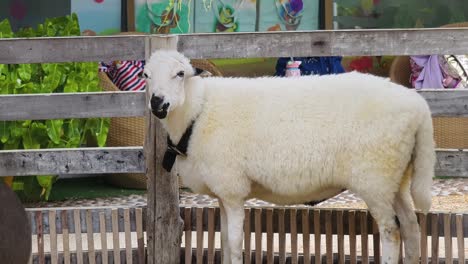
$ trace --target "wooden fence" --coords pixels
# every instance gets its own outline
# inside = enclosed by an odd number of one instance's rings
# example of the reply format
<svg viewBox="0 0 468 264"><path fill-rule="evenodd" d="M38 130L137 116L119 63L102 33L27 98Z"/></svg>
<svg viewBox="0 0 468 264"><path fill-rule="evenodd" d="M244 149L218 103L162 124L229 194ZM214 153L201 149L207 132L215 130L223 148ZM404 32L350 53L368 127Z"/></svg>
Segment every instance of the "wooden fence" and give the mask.
<svg viewBox="0 0 468 264"><path fill-rule="evenodd" d="M355 30L331 31L210 34L188 34L176 36L159 35L141 36L81 37L17 39L0 39L0 63L37 63L75 61L100 61L146 59L155 50L160 48L177 49L191 58L224 58L298 56L370 55L466 54L468 41L468 28L443 29L394 30ZM97 148L0 151L0 176L50 174L66 174L85 173L89 174L139 172L146 172L148 179L148 213L146 217L148 245L148 263L178 263L180 238L177 231L182 224L179 220L180 210L178 202L178 183L176 177L170 177L160 166L165 146L165 134L157 121L146 108L145 93L109 93L13 95L0 95L0 120L14 120L71 118L137 116L146 116L147 126L145 147L127 148ZM429 103L434 116L468 117L468 90L435 90L420 92ZM464 150L438 150L437 175L468 177L468 152Z"/></svg>
<svg viewBox="0 0 468 264"><path fill-rule="evenodd" d="M245 263L380 263L374 256L380 256L381 248L378 230L375 222L366 210L313 209L309 207L281 208L246 208L245 230L244 239ZM144 263L146 256L144 236L147 226L145 221L147 212L146 208L118 208L102 207L100 208L67 208L29 209L28 213L31 219L34 249L32 263ZM422 256L421 263L465 263L465 241L468 237L468 214L455 214L433 212L427 215L417 214L421 227ZM183 244L180 253L181 263L220 263L220 223L219 208L182 207L181 216L185 223L184 227Z"/></svg>

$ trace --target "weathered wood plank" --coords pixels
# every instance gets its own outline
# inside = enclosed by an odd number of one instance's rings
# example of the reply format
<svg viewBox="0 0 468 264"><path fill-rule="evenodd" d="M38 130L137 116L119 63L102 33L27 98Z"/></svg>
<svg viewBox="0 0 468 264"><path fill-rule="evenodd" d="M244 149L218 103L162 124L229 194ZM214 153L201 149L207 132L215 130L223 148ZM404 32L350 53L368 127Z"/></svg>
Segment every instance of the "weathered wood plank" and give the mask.
<svg viewBox="0 0 468 264"><path fill-rule="evenodd" d="M344 225L343 212L342 210L338 210L336 220L337 218L337 231L338 249L338 253L339 257L338 262L341 263L345 263L345 259L344 242Z"/></svg>
<svg viewBox="0 0 468 264"><path fill-rule="evenodd" d="M58 254L57 241L56 222L56 211L54 210L49 211L49 212L50 238L51 259L51 264L57 264L58 262Z"/></svg>
<svg viewBox="0 0 468 264"><path fill-rule="evenodd" d="M145 172L145 165L143 151L143 147L110 147L106 148L88 148L66 149L23 150L16 150L0 151L0 176L44 175L53 174L76 174L85 173L89 174L120 173L128 172L133 173L140 173ZM436 175L441 176L449 176L468 177L468 150L462 150L438 149L437 154Z"/></svg>
<svg viewBox="0 0 468 264"><path fill-rule="evenodd" d="M143 116L146 109L145 96L145 92L97 92L93 93L79 93L47 94L4 95L0 96L0 121L21 120L40 120L53 119L76 118L103 117L126 117Z"/></svg>
<svg viewBox="0 0 468 264"><path fill-rule="evenodd" d="M43 212L40 211L36 212L35 217L37 229L37 242L38 250L39 264L43 264L45 263L44 246L44 238L43 219L42 213Z"/></svg>
<svg viewBox="0 0 468 264"><path fill-rule="evenodd" d="M361 245L361 250L362 254L361 263L364 264L368 264L369 262L368 238L368 233L367 229L368 219L367 211L362 211L359 213L360 217Z"/></svg>
<svg viewBox="0 0 468 264"><path fill-rule="evenodd" d="M445 262L448 263L453 263L452 250L452 245L451 226L451 215L452 214L448 213L443 215L444 235L445 255Z"/></svg>
<svg viewBox="0 0 468 264"><path fill-rule="evenodd" d="M112 246L113 253L114 263L120 263L120 247L119 230L118 209L116 208L111 210L111 218L112 226L111 224L113 236L113 248Z"/></svg>
<svg viewBox="0 0 468 264"><path fill-rule="evenodd" d="M72 37L57 37L0 39L0 64L25 63L54 62L85 61L104 61L127 60L138 60L144 58L145 50L145 36L129 36Z"/></svg>
<svg viewBox="0 0 468 264"><path fill-rule="evenodd" d="M357 250L356 241L356 221L355 215L356 215L355 211L349 211L348 217L349 217L348 221L349 229L349 237L350 257L350 263L352 264L356 264L357 262L357 253L356 248Z"/></svg>
<svg viewBox="0 0 468 264"><path fill-rule="evenodd" d="M92 211L88 209L86 212L86 219L87 239L87 243L88 259L88 263L92 264L96 264L95 258L94 239L93 232L93 228Z"/></svg>
<svg viewBox="0 0 468 264"><path fill-rule="evenodd" d="M320 214L320 210L316 209L313 212L314 233L314 246L315 262L313 263L321 263L321 231Z"/></svg>
<svg viewBox="0 0 468 264"><path fill-rule="evenodd" d="M468 43L468 29L457 29L438 28L434 29L380 29L327 31L329 30L292 32L271 32L239 33L221 33L185 34L179 35L178 49L191 58L233 58L266 57L336 56L345 55L349 56L360 55L413 55L436 54L465 54ZM164 36L151 36L155 38Z"/></svg>
<svg viewBox="0 0 468 264"><path fill-rule="evenodd" d="M145 150L148 185L148 216L147 220L148 226L148 264L180 264L180 254L181 235L183 228L183 222L180 217L179 198L179 185L177 177L173 177L163 169L161 165L166 148L167 138L167 134L160 123L148 109L146 116L146 135ZM151 53L158 49L176 49L178 37L172 34L171 36L160 41L152 40L146 43L145 58L148 59ZM150 95L147 88L147 101L149 101Z"/></svg>
<svg viewBox="0 0 468 264"><path fill-rule="evenodd" d="M330 210L326 210L325 212L325 216L326 244L326 262L327 264L331 264L333 263L333 259L332 230L332 211Z"/></svg>
<svg viewBox="0 0 468 264"><path fill-rule="evenodd" d="M457 243L458 259L458 263L465 263L465 246L463 232L463 215L461 214L457 214L456 217L456 225Z"/></svg>
<svg viewBox="0 0 468 264"><path fill-rule="evenodd" d="M431 248L432 246L431 255L431 263L434 264L438 264L439 262L439 236L437 235L439 232L438 226L439 214L437 213L432 213L431 216L431 242L432 240Z"/></svg>
<svg viewBox="0 0 468 264"><path fill-rule="evenodd" d="M207 259L209 264L214 264L215 262L215 209L214 207L210 207L209 209L208 207L208 248Z"/></svg>
<svg viewBox="0 0 468 264"><path fill-rule="evenodd" d="M103 212L99 212L99 225L100 229L101 245L101 263L103 264L107 264L108 262L108 252L107 241L106 222L105 213Z"/></svg>
<svg viewBox="0 0 468 264"><path fill-rule="evenodd" d="M432 115L438 117L468 117L468 90L464 89L437 89L433 90L422 90L417 92L427 101L431 110Z"/></svg>
<svg viewBox="0 0 468 264"><path fill-rule="evenodd" d="M286 209L282 208L278 210L278 230L279 250L279 264L285 264L286 262L286 244L285 223L285 210Z"/></svg>
<svg viewBox="0 0 468 264"><path fill-rule="evenodd" d="M308 56L363 55L410 55L433 54L465 54L468 41L468 29L462 28L430 28L426 29L385 29L343 30L333 31L329 30L290 32L265 32L182 34L178 35L179 41L176 48L192 58L227 58ZM149 55L145 44L149 41L156 43L166 42L170 35L154 35L150 36L63 37L59 38L9 39L0 39L0 63L32 63L45 62L88 61L139 60Z"/></svg>
<svg viewBox="0 0 468 264"><path fill-rule="evenodd" d="M73 216L75 232L76 255L76 259L77 259L76 263L81 264L83 264L83 255L82 242L82 238L81 234L82 234L81 226L80 213L80 209L74 209L73 212Z"/></svg>
<svg viewBox="0 0 468 264"><path fill-rule="evenodd" d="M266 237L267 243L267 263L273 263L274 257L274 251L273 246L274 242L273 227L273 209L271 208L267 208L266 211L266 223L267 239Z"/></svg>
<svg viewBox="0 0 468 264"><path fill-rule="evenodd" d="M245 215L244 224L244 263L246 264L250 264L251 262L251 258L252 254L251 249L251 210L250 208L245 208L244 211Z"/></svg>
<svg viewBox="0 0 468 264"><path fill-rule="evenodd" d="M301 210L302 216L302 224L303 244L303 253L304 259L303 263L306 264L310 264L310 240L309 221L309 210L307 209L303 209Z"/></svg>
<svg viewBox="0 0 468 264"><path fill-rule="evenodd" d="M373 238L373 248L374 264L380 264L381 260L380 262L380 235L377 223L376 223L375 219L372 218L372 222Z"/></svg>
<svg viewBox="0 0 468 264"><path fill-rule="evenodd" d="M421 240L421 264L427 264L428 262L428 257L427 230L427 215L420 213L418 214L420 226Z"/></svg>
<svg viewBox="0 0 468 264"><path fill-rule="evenodd" d="M70 256L69 239L69 226L68 215L67 210L62 210L61 213L61 217L62 223L61 227L62 227L63 247L64 264L70 264L71 262Z"/></svg>
<svg viewBox="0 0 468 264"><path fill-rule="evenodd" d="M92 174L113 173L132 172L139 173L144 172L145 165L143 151L143 147L110 147L108 148L88 148L66 149L23 150L16 150L0 151L0 176L44 175L55 174L78 174L83 173Z"/></svg>
<svg viewBox="0 0 468 264"><path fill-rule="evenodd" d="M202 264L203 262L203 251L204 247L203 242L204 238L203 221L203 208L199 207L197 208L196 209L196 223L197 227L196 234L197 238L196 261L197 264Z"/></svg>
<svg viewBox="0 0 468 264"><path fill-rule="evenodd" d="M458 150L442 149L438 149L437 152L437 162L435 168L435 174L438 176L449 176L468 177L468 150Z"/></svg>
<svg viewBox="0 0 468 264"><path fill-rule="evenodd" d="M291 239L291 264L297 264L298 262L298 243L297 224L297 209L295 208L291 208L290 211L290 225L291 235L290 233Z"/></svg>
<svg viewBox="0 0 468 264"><path fill-rule="evenodd" d="M191 224L192 214L192 208L187 206L184 210L184 225L185 245L185 264L191 264L192 262L192 227L191 229L192 223Z"/></svg>
<svg viewBox="0 0 468 264"><path fill-rule="evenodd" d="M254 227L255 233L255 263L261 263L263 258L262 253L262 209L260 208L255 208L254 211L254 217L255 229Z"/></svg>
<svg viewBox="0 0 468 264"><path fill-rule="evenodd" d="M128 264L132 264L132 251L131 232L130 212L129 208L125 208L124 211L124 224L125 242L126 262Z"/></svg>

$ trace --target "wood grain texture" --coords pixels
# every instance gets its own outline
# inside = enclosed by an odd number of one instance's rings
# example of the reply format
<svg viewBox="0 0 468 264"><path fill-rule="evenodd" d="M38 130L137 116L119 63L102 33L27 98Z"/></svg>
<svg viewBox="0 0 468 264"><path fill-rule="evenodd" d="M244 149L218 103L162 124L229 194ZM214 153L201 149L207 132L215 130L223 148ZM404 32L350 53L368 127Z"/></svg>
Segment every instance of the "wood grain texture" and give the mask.
<svg viewBox="0 0 468 264"><path fill-rule="evenodd" d="M71 262L70 256L69 239L69 228L70 230L67 210L62 210L61 212L62 228L61 233L62 231L63 243L63 248L64 264L70 264Z"/></svg>
<svg viewBox="0 0 468 264"><path fill-rule="evenodd" d="M86 210L86 220L87 240L87 245L88 259L88 263L90 264L94 264L96 263L95 258L95 250L94 241L92 212L91 210Z"/></svg>
<svg viewBox="0 0 468 264"><path fill-rule="evenodd" d="M4 95L0 96L0 121L19 120L41 120L52 119L75 118L106 117L127 117L144 116L147 106L145 103L145 92L97 92L93 93L79 93L47 94Z"/></svg>
<svg viewBox="0 0 468 264"><path fill-rule="evenodd" d="M249 208L245 208L244 211L245 215L244 222L244 263L246 264L250 264L251 262L252 253L251 242L251 209Z"/></svg>
<svg viewBox="0 0 468 264"><path fill-rule="evenodd" d="M437 152L437 162L435 168L435 174L438 176L449 176L468 177L468 150L458 150L442 149L438 149Z"/></svg>
<svg viewBox="0 0 468 264"><path fill-rule="evenodd" d="M404 55L445 54L466 54L466 49L464 43L468 45L468 29L464 28L451 29L445 28L437 28L435 29L378 29L356 30L340 30L334 31L328 30L292 32L219 33L185 34L179 35L178 49L191 58L238 58L261 57L278 57L329 56L351 56Z"/></svg>
<svg viewBox="0 0 468 264"><path fill-rule="evenodd" d="M28 150L18 150L0 151L0 176L44 175L67 174L78 174L83 173L92 174L113 173L132 172L139 173L144 172L145 165L143 151L143 147L111 147L109 148L86 148L64 149Z"/></svg>
<svg viewBox="0 0 468 264"><path fill-rule="evenodd" d="M49 211L49 221L50 229L49 227L50 238L50 242L51 264L57 264L58 262L58 254L57 241L56 222L56 213L58 213L54 210L50 210L52 211Z"/></svg>
<svg viewBox="0 0 468 264"><path fill-rule="evenodd" d="M103 264L107 264L108 262L108 250L107 241L106 222L105 213L103 212L99 212L99 224L101 240L101 263Z"/></svg>
<svg viewBox="0 0 468 264"><path fill-rule="evenodd" d="M181 238L183 227L183 222L180 216L179 199L179 185L177 177L172 177L170 173L166 172L161 166L164 154L166 149L167 135L158 119L148 110L146 113L146 134L145 151L148 185L148 216L147 220L148 226L148 264L180 264L180 250ZM151 53L158 49L176 49L178 37L173 35L166 38L154 38L146 43L145 58L148 59ZM147 88L147 101L149 101L150 95Z"/></svg>
<svg viewBox="0 0 468 264"><path fill-rule="evenodd" d="M466 259L465 258L465 245L463 231L463 215L461 214L457 214L456 217L456 227L457 241L458 259L458 263L465 263Z"/></svg>
<svg viewBox="0 0 468 264"><path fill-rule="evenodd" d="M76 253L76 259L77 259L76 263L80 264L84 264L83 257L82 241L82 237L81 222L80 211L79 209L75 209L73 210L73 214L75 233Z"/></svg>
<svg viewBox="0 0 468 264"><path fill-rule="evenodd" d="M420 213L418 213L419 222L420 226L421 240L420 245L421 243L421 264L427 264L428 262L428 246L427 241L428 243L427 232L427 215Z"/></svg>
<svg viewBox="0 0 468 264"><path fill-rule="evenodd" d="M389 55L460 54L465 54L468 41L468 28L429 28L425 29L388 29L300 31L290 32L258 32L178 34L177 49L191 58L233 58L266 57L341 56L368 55L366 56ZM22 63L85 61L141 60L149 56L146 43L163 43L163 45L153 45L152 51L156 48L172 46L167 44L174 35L157 35L143 36L138 36L63 37L24 39L0 39L0 64Z"/></svg>
<svg viewBox="0 0 468 264"><path fill-rule="evenodd" d="M113 248L113 253L114 263L120 263L121 258L120 257L120 248L119 229L119 222L118 209L112 209L111 214L112 229L113 245L112 250Z"/></svg>
<svg viewBox="0 0 468 264"><path fill-rule="evenodd" d="M436 89L434 90L422 90L417 92L427 101L430 108L431 112L433 116L442 117L468 117L468 90L464 89L457 90L451 89Z"/></svg>
<svg viewBox="0 0 468 264"><path fill-rule="evenodd" d="M104 61L127 60L140 60L144 58L146 36L130 35L125 36L101 36L89 37L85 36L75 37L52 37L30 38L22 38L0 39L0 64L25 63L54 62L67 62L74 61L78 62L89 61Z"/></svg>

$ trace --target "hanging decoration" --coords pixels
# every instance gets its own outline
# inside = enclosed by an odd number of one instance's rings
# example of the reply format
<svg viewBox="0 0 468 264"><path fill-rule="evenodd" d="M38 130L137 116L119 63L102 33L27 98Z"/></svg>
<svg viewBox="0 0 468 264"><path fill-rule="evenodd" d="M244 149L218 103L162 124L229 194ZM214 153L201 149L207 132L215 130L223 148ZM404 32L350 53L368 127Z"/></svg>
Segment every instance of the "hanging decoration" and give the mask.
<svg viewBox="0 0 468 264"><path fill-rule="evenodd" d="M284 24L287 30L296 30L300 24L303 13L303 0L275 0L276 9L281 22Z"/></svg>
<svg viewBox="0 0 468 264"><path fill-rule="evenodd" d="M165 34L169 34L171 29L179 26L180 17L178 13L182 6L182 1L178 0L169 0L168 6L164 10L160 15L153 12L149 2L149 0L146 0L146 4L148 17L152 23L151 32L152 33Z"/></svg>
<svg viewBox="0 0 468 264"><path fill-rule="evenodd" d="M244 0L235 0L233 5L226 4L223 0L214 0L215 5L213 9L212 9L216 19L215 22L214 32L236 32L240 29L237 21L238 17L238 12L239 8L243 3ZM208 5L210 6L213 4L211 3Z"/></svg>

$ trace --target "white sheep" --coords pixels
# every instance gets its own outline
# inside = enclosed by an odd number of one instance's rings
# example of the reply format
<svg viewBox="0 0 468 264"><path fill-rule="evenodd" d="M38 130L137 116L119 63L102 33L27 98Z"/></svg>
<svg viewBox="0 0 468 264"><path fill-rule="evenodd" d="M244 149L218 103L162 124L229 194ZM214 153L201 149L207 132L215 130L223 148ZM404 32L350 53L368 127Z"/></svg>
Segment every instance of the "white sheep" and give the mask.
<svg viewBox="0 0 468 264"><path fill-rule="evenodd" d="M223 263L241 263L244 213L243 207L246 200L254 197L278 204L295 204L330 198L344 189L354 192L364 200L378 224L383 244L383 263L398 263L400 243L400 227L408 263L418 263L420 250L419 227L411 202L422 212L427 212L431 205L431 186L434 173L435 155L431 114L426 101L417 93L379 77L355 72L336 75L287 78L272 77L254 78L224 78L214 77L202 78L196 75L188 59L177 51L155 51L148 62L143 73L152 97L148 105L162 123L172 141L177 144L190 126L192 132L186 153L183 146L173 152L183 152L177 158L173 171L180 175L184 184L194 191L218 198L221 212Z"/></svg>

